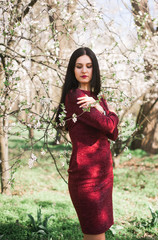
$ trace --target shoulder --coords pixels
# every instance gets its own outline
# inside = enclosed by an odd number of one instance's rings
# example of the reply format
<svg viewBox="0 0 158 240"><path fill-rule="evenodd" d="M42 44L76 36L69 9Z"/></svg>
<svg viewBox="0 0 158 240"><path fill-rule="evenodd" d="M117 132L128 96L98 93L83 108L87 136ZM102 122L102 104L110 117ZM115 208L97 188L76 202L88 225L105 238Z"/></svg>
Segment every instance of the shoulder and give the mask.
<svg viewBox="0 0 158 240"><path fill-rule="evenodd" d="M85 95L80 89L72 89L67 93L66 98L66 100L73 102L76 102L78 97L81 97Z"/></svg>

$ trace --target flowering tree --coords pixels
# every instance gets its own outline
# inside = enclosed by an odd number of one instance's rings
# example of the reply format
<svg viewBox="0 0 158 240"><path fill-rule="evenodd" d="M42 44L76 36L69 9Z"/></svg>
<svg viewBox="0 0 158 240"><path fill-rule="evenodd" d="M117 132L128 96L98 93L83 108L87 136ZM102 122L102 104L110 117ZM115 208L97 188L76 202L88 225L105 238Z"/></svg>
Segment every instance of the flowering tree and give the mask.
<svg viewBox="0 0 158 240"><path fill-rule="evenodd" d="M25 38L19 35L19 31L17 30L21 28L22 19L29 13L31 7L33 7L37 0L33 0L28 4L23 5L20 1L14 4L14 1L3 1L0 8L1 20L0 55L0 84L1 88L0 97L1 106L0 111L0 144L1 166L1 178L2 192L9 194L10 192L10 186L9 182L10 178L10 171L8 159L8 127L9 129L8 117L12 110L13 110L13 106L19 94L18 86L19 78L16 74L18 67L16 66L22 65L24 58L21 54L16 51L17 46L17 42L20 42L20 37ZM23 7L26 6L23 11Z"/></svg>
<svg viewBox="0 0 158 240"><path fill-rule="evenodd" d="M58 18L51 23L49 22L52 13L49 9L49 3L46 1L40 2L36 0L30 1L3 1L0 8L1 18L0 56L1 60L1 69L0 73L1 89L1 95L0 100L1 104L0 113L1 117L0 126L1 180L3 193L10 194L10 182L11 178L10 174L11 166L9 166L8 153L8 134L13 134L18 137L22 134L18 131L13 131L13 127L15 123L8 122L8 117L13 116L16 122L18 119L18 124L23 124L30 132L32 137L32 129L36 129L41 127L41 121L44 121L46 115L47 122L50 121L51 101L50 94L52 93L53 87L57 85L55 80L53 85L51 80L50 83L48 77L57 75L61 77L60 63L58 55L59 47L58 31L57 30L55 24L58 20ZM31 152L30 164L36 158ZM42 71L46 72L45 76L42 75ZM60 8L56 2L56 9ZM41 38L45 37L45 41ZM43 18L45 19L41 24Z"/></svg>
<svg viewBox="0 0 158 240"><path fill-rule="evenodd" d="M154 26L156 19L152 19L149 11L148 0L143 0L139 1L131 0L132 10L134 17L135 23L137 28L137 32L140 43L139 43L142 49L144 48L143 64L144 66L144 77L148 84L148 88L144 91L142 104L139 112L137 118L136 123L139 129L138 130L135 138L132 143L132 148L141 148L148 152L153 153L158 153L158 124L157 120L158 114L158 93L157 70L158 70L157 63L158 53L156 47L158 44L158 28Z"/></svg>
<svg viewBox="0 0 158 240"><path fill-rule="evenodd" d="M13 135L17 138L25 137L25 141L30 147L30 153L29 166L32 167L37 158L33 151L33 147L36 142L43 140L44 145L40 152L44 154L45 145L46 146L58 169L57 162L49 147L48 141L55 141L57 131L57 127L54 121L55 111L59 101L68 59L72 51L78 47L85 45L92 48L97 55L100 64L102 81L103 93L106 97L108 101L114 104L120 117L120 136L114 147L115 154L118 154L132 140L128 136L136 133L134 121L130 110L134 103L138 101L144 91L144 87L151 86L150 81L144 81L144 64L142 61L144 54L145 45L141 46L140 41L134 40L130 40L130 46L126 44L121 38L121 34L113 22L111 17L105 18L109 13L107 9L97 7L94 1L89 2L88 0L76 1L58 1L44 0L40 1L30 0L21 1L17 0L2 1L0 8L0 65L1 63L0 78L0 141L2 192L8 194L10 193L10 185L11 177L10 173L18 162L17 159L9 165L8 152L8 137ZM65 122L65 109L63 105L63 112L60 119L62 126ZM40 130L40 135L39 139L34 139L34 130ZM23 134L24 131L28 131L31 138L27 138ZM67 135L63 135L63 140L65 143L69 142ZM73 120L75 123L79 117L73 114ZM67 153L63 152L64 156L69 157Z"/></svg>

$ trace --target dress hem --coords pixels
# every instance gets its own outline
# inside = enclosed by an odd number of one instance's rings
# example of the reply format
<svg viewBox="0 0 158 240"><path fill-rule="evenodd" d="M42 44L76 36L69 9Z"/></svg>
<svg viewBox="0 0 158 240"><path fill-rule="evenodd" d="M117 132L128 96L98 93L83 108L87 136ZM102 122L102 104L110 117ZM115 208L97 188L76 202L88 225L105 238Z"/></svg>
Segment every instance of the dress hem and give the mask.
<svg viewBox="0 0 158 240"><path fill-rule="evenodd" d="M93 233L87 232L83 232L82 230L83 234L92 235L96 235L104 233L109 230L112 225L114 225L114 221L113 223L108 226L110 227L106 227L104 231L100 231Z"/></svg>

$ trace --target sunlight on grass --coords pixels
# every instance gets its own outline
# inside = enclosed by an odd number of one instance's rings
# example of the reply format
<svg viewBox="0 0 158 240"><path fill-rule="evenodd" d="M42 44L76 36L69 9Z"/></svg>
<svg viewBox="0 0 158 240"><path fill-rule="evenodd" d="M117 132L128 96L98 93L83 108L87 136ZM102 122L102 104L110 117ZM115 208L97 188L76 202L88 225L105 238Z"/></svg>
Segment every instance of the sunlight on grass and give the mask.
<svg viewBox="0 0 158 240"><path fill-rule="evenodd" d="M40 149L42 142L35 146L34 152L37 157L37 161L31 170L28 166L28 160L30 156L29 151L25 151L20 158L20 164L17 164L14 175L13 187L12 192L12 196L1 195L0 208L0 236L4 234L3 240L37 240L39 239L48 240L48 236L40 239L38 234L32 235L28 214L31 214L36 220L37 210L40 206L43 218L52 215L48 223L48 232L50 232L53 240L82 240L82 234L77 217L69 196L67 184L61 178L57 172L53 160L46 151L46 155L41 155ZM157 197L158 192L157 187L158 183L157 175L158 171L156 167L157 156L151 156L141 150L133 151L129 151L124 153L120 167L114 170L114 194L113 192L115 224L106 234L108 240L145 239L151 239L156 240L157 234L157 226L150 226L150 222L152 217L149 209L150 205L156 212L157 208ZM52 151L57 161L58 166L64 177L67 181L67 169L68 165L64 159L65 153L71 152L70 147L62 145L54 146L50 145ZM24 140L20 142L14 141L10 138L10 158L13 163L20 150L24 148L25 144ZM130 152L131 157L128 161L127 156ZM150 168L147 166L150 162Z"/></svg>

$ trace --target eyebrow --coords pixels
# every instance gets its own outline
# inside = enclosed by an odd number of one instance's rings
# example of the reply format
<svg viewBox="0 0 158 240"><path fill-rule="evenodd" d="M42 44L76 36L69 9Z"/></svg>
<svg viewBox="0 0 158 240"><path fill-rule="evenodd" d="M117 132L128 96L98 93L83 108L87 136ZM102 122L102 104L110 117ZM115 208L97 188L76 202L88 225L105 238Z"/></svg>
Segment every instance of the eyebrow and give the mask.
<svg viewBox="0 0 158 240"><path fill-rule="evenodd" d="M85 63L88 64L92 64L92 62L88 62L90 63ZM81 63L75 63L77 64L84 65Z"/></svg>

